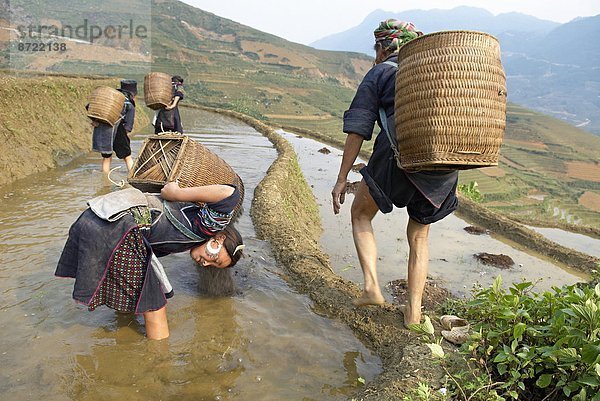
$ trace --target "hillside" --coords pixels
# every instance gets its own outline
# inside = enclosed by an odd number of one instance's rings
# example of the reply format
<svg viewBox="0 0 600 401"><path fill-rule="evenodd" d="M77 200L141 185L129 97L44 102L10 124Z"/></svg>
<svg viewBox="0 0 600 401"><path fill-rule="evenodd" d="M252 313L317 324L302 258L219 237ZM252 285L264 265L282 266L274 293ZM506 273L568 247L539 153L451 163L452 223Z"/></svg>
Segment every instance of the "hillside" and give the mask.
<svg viewBox="0 0 600 401"><path fill-rule="evenodd" d="M276 37L173 0L165 1L155 0L152 9L152 64L146 63L144 54L132 52L112 43L104 42L94 45L94 52L83 46L70 46L67 57L45 58L45 64L33 63L28 68L86 75L100 72L111 75L133 77L141 80L148 69L182 75L185 79L186 103L216 107L242 112L275 126L294 127L317 134L326 141L340 144L345 137L341 130L343 112L348 107L357 85L372 63L372 59L364 54L318 50ZM598 169L600 147L599 138L563 122L512 104L508 113L508 123L500 167L463 172L460 179L464 184L476 180L483 195L485 204L515 218L544 220L550 224L576 224L600 227L600 173ZM541 36L555 28L554 23L532 24ZM503 15L498 17L523 19L527 16ZM110 0L105 4L119 6L121 0ZM368 152L371 142L363 146Z"/></svg>
<svg viewBox="0 0 600 401"><path fill-rule="evenodd" d="M484 195L484 205L518 220L538 224L543 220L600 228L600 138L554 118L511 104L508 109L507 124L504 141L500 153L500 166L460 172L460 179L462 183L477 182L480 190Z"/></svg>
<svg viewBox="0 0 600 401"><path fill-rule="evenodd" d="M562 25L517 13L494 15L482 9L470 7L459 7L449 10L409 10L398 14L377 10L367 16L362 23L350 29L324 38L311 44L318 48L332 50L357 51L372 55L372 31L379 21L391 17L412 22L425 33L438 31L462 29L483 31L495 35L501 43L503 65L507 73L508 95L510 101L561 119L600 136L600 105L597 94L600 87L600 76L597 69L600 58L600 42L592 39L600 36L600 16L581 18Z"/></svg>
<svg viewBox="0 0 600 401"><path fill-rule="evenodd" d="M67 163L77 156L89 151L91 147L91 127L84 108L90 93L95 87L103 85L118 86L118 79L94 79L41 76L37 77L17 77L0 74L0 148L0 186L30 174L46 170ZM149 123L149 119L142 111L136 115L136 130Z"/></svg>

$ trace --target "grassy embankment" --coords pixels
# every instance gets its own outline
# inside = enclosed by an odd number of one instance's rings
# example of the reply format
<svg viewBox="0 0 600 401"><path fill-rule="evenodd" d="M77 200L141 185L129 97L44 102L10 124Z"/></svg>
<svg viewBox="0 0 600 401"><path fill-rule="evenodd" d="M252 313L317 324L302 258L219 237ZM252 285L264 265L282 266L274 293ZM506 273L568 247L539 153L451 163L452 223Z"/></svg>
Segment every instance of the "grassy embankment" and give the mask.
<svg viewBox="0 0 600 401"><path fill-rule="evenodd" d="M92 90L98 86L105 85L117 87L119 80L115 78L96 77L88 78L49 75L15 76L0 73L0 139L0 168L2 172L0 176L0 186L34 173L65 164L91 149L91 135L92 131L89 120L86 116L84 107ZM137 107L135 130L148 124L149 119L142 107Z"/></svg>
<svg viewBox="0 0 600 401"><path fill-rule="evenodd" d="M419 382L440 380L441 372L431 358L427 356L430 352L415 335L401 328L402 316L397 306L388 304L377 308L354 308L350 301L362 293L357 284L342 278L333 272L327 255L322 252L319 244L321 229L318 207L311 191L302 174L294 151L291 145L270 127L257 120L237 112L204 107L198 108L214 111L237 118L255 128L269 139L278 150L278 157L269 169L266 176L256 189L250 213L259 236L270 241L277 260L286 267L288 282L299 291L306 294L314 301L316 309L321 313L344 322L381 358L384 371L369 385L360 389L355 399L385 401L398 400Z"/></svg>

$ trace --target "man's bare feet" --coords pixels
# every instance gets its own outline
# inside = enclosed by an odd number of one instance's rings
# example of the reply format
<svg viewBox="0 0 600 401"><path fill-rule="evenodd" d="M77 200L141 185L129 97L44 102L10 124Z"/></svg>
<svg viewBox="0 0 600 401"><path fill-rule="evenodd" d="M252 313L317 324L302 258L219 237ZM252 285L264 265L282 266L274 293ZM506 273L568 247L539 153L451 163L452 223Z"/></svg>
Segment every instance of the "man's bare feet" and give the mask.
<svg viewBox="0 0 600 401"><path fill-rule="evenodd" d="M352 303L354 306L359 307L373 305L381 305L385 303L385 299L384 298L381 294L371 295L364 292L363 293L360 297L353 300Z"/></svg>
<svg viewBox="0 0 600 401"><path fill-rule="evenodd" d="M414 313L408 305L400 305L399 309L403 315L403 324L406 329L411 324L420 324L421 322L421 315L420 310L418 313Z"/></svg>

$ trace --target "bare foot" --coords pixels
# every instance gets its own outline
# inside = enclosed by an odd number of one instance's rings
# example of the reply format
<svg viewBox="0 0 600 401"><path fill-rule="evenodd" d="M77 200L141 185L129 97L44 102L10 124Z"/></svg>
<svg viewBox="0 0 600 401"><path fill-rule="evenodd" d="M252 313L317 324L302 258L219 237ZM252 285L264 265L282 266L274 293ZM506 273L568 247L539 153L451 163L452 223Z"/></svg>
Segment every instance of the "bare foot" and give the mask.
<svg viewBox="0 0 600 401"><path fill-rule="evenodd" d="M403 315L403 324L406 329L411 324L420 324L421 317L421 313L416 314L412 313L411 308L407 305L400 305L399 309Z"/></svg>
<svg viewBox="0 0 600 401"><path fill-rule="evenodd" d="M357 307L359 307L371 305L381 305L385 303L385 300L381 294L373 295L369 295L363 292L362 296L353 300L352 299L352 304Z"/></svg>

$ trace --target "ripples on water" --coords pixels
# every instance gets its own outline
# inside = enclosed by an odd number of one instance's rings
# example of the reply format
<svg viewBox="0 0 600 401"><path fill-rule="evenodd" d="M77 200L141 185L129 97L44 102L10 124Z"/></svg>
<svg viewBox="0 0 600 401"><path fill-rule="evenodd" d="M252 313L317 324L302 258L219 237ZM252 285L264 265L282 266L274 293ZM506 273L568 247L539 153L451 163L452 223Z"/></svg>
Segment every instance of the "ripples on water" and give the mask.
<svg viewBox="0 0 600 401"><path fill-rule="evenodd" d="M347 327L314 314L308 297L295 293L280 277L282 271L274 260L267 243L257 239L248 213L254 189L276 156L276 152L268 141L249 127L227 117L183 109L182 113L187 133L205 144L231 164L244 181L246 186L245 213L237 224L247 243L247 257L233 269L239 293L231 298L208 298L197 294L198 273L187 254L172 255L162 259L177 293L168 303L171 337L165 341L146 341L143 336L143 321L135 316L118 314L104 307L90 313L70 299L73 280L53 278L53 273L70 225L84 209L86 200L115 189L101 178L99 154L89 154L64 167L30 177L3 188L0 194L0 322L3 328L0 345L0 398L13 401L38 399L53 400L274 400L345 399L358 384L359 376L370 381L381 369L379 361L355 338ZM132 142L135 155L143 139L143 134ZM116 181L126 176L123 167L112 175ZM124 165L113 158L113 166Z"/></svg>

